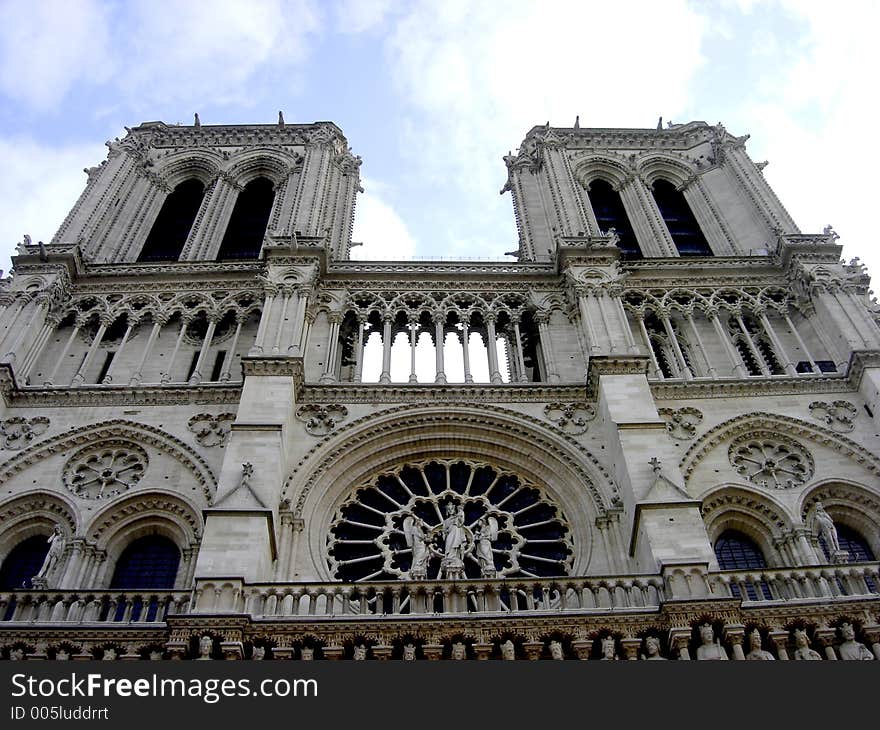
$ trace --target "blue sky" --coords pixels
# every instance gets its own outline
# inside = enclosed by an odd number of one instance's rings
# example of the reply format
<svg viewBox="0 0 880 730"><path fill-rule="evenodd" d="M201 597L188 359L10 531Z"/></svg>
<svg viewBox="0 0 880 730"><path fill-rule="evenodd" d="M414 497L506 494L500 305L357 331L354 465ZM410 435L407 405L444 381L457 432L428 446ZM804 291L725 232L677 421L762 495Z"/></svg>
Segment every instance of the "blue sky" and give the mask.
<svg viewBox="0 0 880 730"><path fill-rule="evenodd" d="M24 233L48 241L86 183L83 169L105 158L104 141L147 119L189 124L197 110L203 123L274 123L281 108L288 122L335 121L364 161L354 239L365 243L354 252L359 258L498 257L517 247L510 198L497 194L506 177L501 156L515 148L533 124L570 126L578 114L582 126L654 127L658 120L723 122L733 134L752 134L747 150L756 161L770 159L765 174L804 232L818 232L830 222L840 234L847 257L860 256L873 272L880 267L880 251L875 243L873 171L880 169L880 151L861 131L878 119L876 27L880 27L880 3L738 0L732 1L523 2L506 0L428 2L380 0L225 2L152 0L31 2L0 0L0 158L7 172L0 183L0 269Z"/></svg>

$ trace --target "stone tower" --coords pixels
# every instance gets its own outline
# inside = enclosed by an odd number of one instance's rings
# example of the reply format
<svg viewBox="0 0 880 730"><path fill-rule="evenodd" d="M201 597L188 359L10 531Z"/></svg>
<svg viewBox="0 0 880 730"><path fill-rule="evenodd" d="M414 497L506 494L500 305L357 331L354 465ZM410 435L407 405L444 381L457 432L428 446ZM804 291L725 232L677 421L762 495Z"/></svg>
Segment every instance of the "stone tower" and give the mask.
<svg viewBox="0 0 880 730"><path fill-rule="evenodd" d="M745 151L746 139L698 121L656 130L534 127L505 164L519 235L516 262L355 262L348 259L360 161L333 123L285 124L187 127L145 122L114 142L50 244L21 243L11 277L0 282L0 448L0 641L4 656L363 658L718 658L849 658L853 640L880 652L878 621L880 333L863 266L844 262L834 231L802 234ZM431 350L431 373L416 363Z"/></svg>

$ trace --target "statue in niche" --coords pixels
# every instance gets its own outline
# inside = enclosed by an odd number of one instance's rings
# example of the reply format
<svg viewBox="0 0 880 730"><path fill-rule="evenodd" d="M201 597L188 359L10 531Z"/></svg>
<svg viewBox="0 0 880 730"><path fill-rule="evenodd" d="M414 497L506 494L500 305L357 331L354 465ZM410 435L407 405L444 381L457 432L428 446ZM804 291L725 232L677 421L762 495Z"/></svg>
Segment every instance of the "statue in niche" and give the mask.
<svg viewBox="0 0 880 730"><path fill-rule="evenodd" d="M616 660L617 658L615 651L615 641L612 635L603 638L601 643L602 649L602 655L601 660Z"/></svg>
<svg viewBox="0 0 880 730"><path fill-rule="evenodd" d="M794 633L796 648L794 655L795 660L822 660L821 655L817 652L809 647L809 641L806 631L802 629L795 629Z"/></svg>
<svg viewBox="0 0 880 730"><path fill-rule="evenodd" d="M649 636L645 638L645 643L647 655L642 657L646 660L665 660L667 659L660 654L660 639L655 636Z"/></svg>
<svg viewBox="0 0 880 730"><path fill-rule="evenodd" d="M37 574L31 579L35 587L47 588L50 576L56 567L64 550L65 544L65 539L60 525L56 524L52 532L47 541L49 545L48 551L41 567Z"/></svg>
<svg viewBox="0 0 880 730"><path fill-rule="evenodd" d="M265 647L261 646L254 646L252 650L252 660L259 661L265 659Z"/></svg>
<svg viewBox="0 0 880 730"><path fill-rule="evenodd" d="M103 651L102 661L112 661L117 659L117 653L115 648L111 647L106 647Z"/></svg>
<svg viewBox="0 0 880 730"><path fill-rule="evenodd" d="M365 645L359 644L355 646L353 652L353 659L356 661L362 661L366 660L366 654L367 650Z"/></svg>
<svg viewBox="0 0 880 730"><path fill-rule="evenodd" d="M416 660L416 647L413 643L409 643L404 645L403 652L403 660L408 661L412 661Z"/></svg>
<svg viewBox="0 0 880 730"><path fill-rule="evenodd" d="M24 650L19 647L10 649L9 656L10 661L20 661L24 660Z"/></svg>
<svg viewBox="0 0 880 730"><path fill-rule="evenodd" d="M412 580L423 580L427 578L427 569L428 561L432 555L439 553L430 542L430 534L427 524L417 516L408 513L403 522L403 529L406 545L411 548L412 561L409 573Z"/></svg>
<svg viewBox="0 0 880 730"><path fill-rule="evenodd" d="M775 660L771 653L762 649L762 638L758 629L755 629L749 633L749 640L750 652L744 657L748 660Z"/></svg>
<svg viewBox="0 0 880 730"><path fill-rule="evenodd" d="M699 632L702 644L697 648L697 660L729 660L725 650L715 638L713 629L711 624L705 623L699 627Z"/></svg>
<svg viewBox="0 0 880 730"><path fill-rule="evenodd" d="M303 646L301 649L301 660L306 661L314 661L314 649L310 647Z"/></svg>
<svg viewBox="0 0 880 730"><path fill-rule="evenodd" d="M498 537L498 520L494 516L484 515L477 523L476 530L474 534L475 546L475 556L480 565L482 578L492 578L497 577L492 549L492 544Z"/></svg>
<svg viewBox="0 0 880 730"><path fill-rule="evenodd" d="M452 649L451 658L454 660L462 660L466 659L466 645L461 642L456 642L452 644Z"/></svg>
<svg viewBox="0 0 880 730"><path fill-rule="evenodd" d="M500 645L501 653L503 660L516 660L515 651L515 647L512 640L508 639Z"/></svg>
<svg viewBox="0 0 880 730"><path fill-rule="evenodd" d="M66 661L70 659L70 654L64 649L58 649L55 656L56 661Z"/></svg>
<svg viewBox="0 0 880 730"><path fill-rule="evenodd" d="M562 643L558 640L554 640L550 642L549 647L551 659L556 660L565 660Z"/></svg>
<svg viewBox="0 0 880 730"><path fill-rule="evenodd" d="M151 650L149 653L149 661L159 661L163 659L163 652L159 650Z"/></svg>
<svg viewBox="0 0 880 730"><path fill-rule="evenodd" d="M825 510L821 502L817 501L815 505L815 518L820 534L825 541L827 547L830 552L832 557L841 551L837 530L832 519Z"/></svg>
<svg viewBox="0 0 880 730"><path fill-rule="evenodd" d="M211 655L213 648L213 640L211 636L207 635L203 635L199 641L199 655L196 660L211 660Z"/></svg>
<svg viewBox="0 0 880 730"><path fill-rule="evenodd" d="M844 640L838 648L841 660L873 660L874 656L868 648L855 640L855 630L851 623L846 622L840 625L839 629L841 636Z"/></svg>

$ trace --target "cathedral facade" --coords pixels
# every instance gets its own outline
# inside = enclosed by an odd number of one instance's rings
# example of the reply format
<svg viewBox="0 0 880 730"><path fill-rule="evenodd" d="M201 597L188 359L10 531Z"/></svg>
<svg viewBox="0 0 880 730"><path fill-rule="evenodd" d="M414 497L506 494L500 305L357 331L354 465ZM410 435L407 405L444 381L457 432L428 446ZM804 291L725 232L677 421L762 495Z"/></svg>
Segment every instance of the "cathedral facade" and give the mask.
<svg viewBox="0 0 880 730"><path fill-rule="evenodd" d="M802 234L745 150L746 139L700 121L654 129L533 128L504 163L520 240L511 261L353 261L351 234L361 162L333 123L285 124L187 127L145 122L114 141L51 243L20 243L11 276L0 281L0 641L4 659L840 659L880 657L880 312L869 299L867 274L857 259L846 264L834 230Z"/></svg>

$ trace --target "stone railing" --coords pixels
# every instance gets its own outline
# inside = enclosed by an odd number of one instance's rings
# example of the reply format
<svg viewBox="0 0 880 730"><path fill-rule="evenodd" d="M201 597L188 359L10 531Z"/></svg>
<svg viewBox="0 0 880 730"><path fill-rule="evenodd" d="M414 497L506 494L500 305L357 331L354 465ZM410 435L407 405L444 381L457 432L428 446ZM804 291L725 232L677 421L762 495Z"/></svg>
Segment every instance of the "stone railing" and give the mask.
<svg viewBox="0 0 880 730"><path fill-rule="evenodd" d="M725 571L708 574L707 578L711 596L741 599L746 606L752 603L759 604L836 599L848 597L858 598L875 597L880 593L880 562L841 565L756 570L750 571Z"/></svg>
<svg viewBox="0 0 880 730"><path fill-rule="evenodd" d="M129 624L148 625L164 622L166 615L185 612L189 609L191 591L135 591L109 590L103 591L23 590L0 593L0 626L5 623L98 624Z"/></svg>

